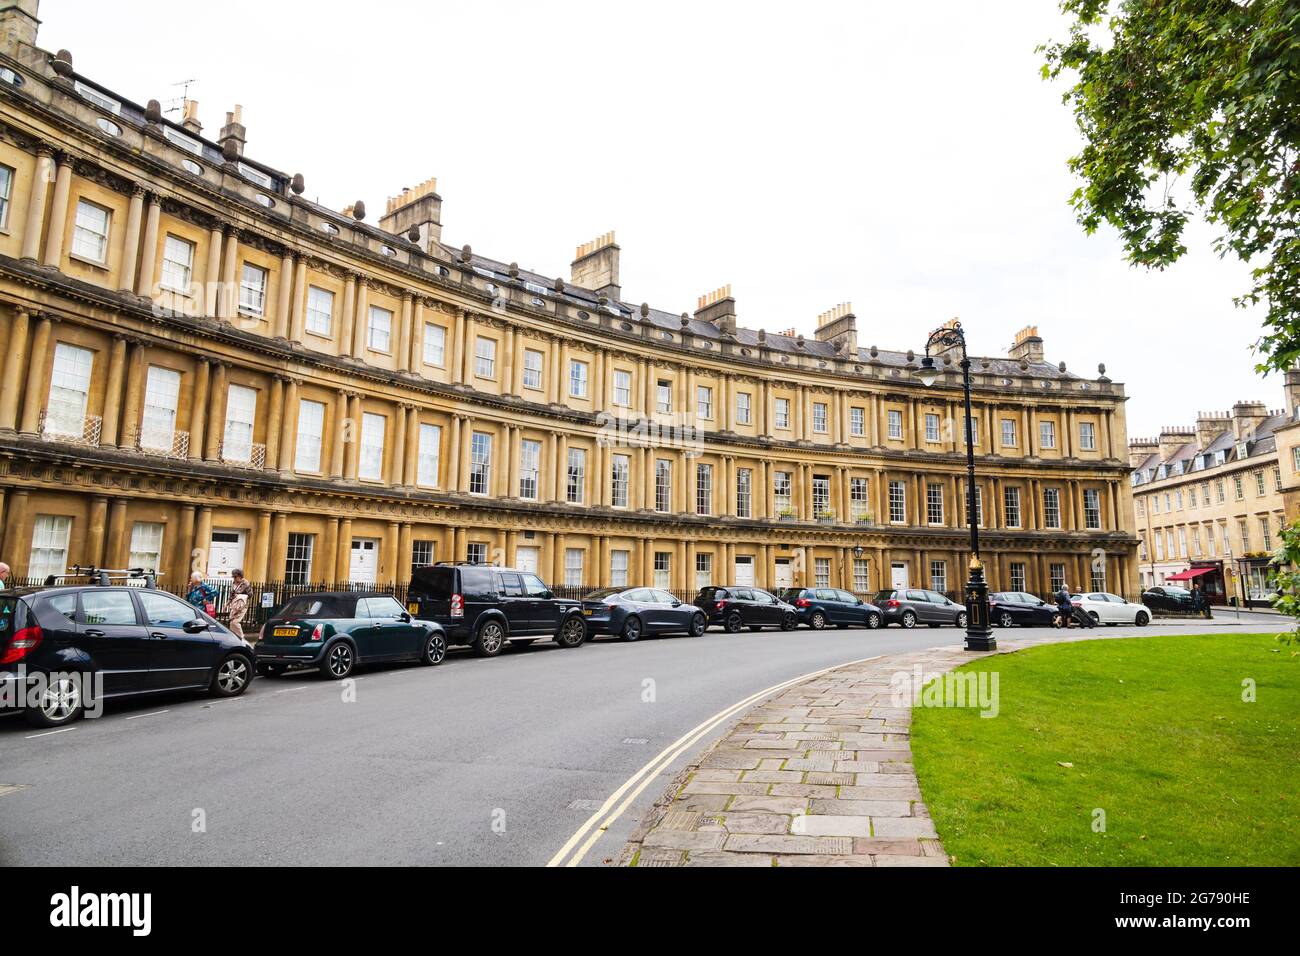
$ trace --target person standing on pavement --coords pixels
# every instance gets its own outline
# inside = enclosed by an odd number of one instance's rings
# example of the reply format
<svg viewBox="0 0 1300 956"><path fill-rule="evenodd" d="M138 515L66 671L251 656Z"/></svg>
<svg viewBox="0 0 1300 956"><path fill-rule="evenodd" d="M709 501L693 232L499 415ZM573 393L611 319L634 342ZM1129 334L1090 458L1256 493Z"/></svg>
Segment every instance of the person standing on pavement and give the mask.
<svg viewBox="0 0 1300 956"><path fill-rule="evenodd" d="M228 628L240 638L244 638L242 622L251 602L252 594L251 587L245 579L241 569L234 569L232 573L233 586L229 603L227 607L228 617Z"/></svg>
<svg viewBox="0 0 1300 956"><path fill-rule="evenodd" d="M1061 627L1068 628L1072 626L1072 622L1074 609L1070 597L1071 592L1066 583L1063 583L1060 590L1056 593L1056 601L1061 620Z"/></svg>
<svg viewBox="0 0 1300 956"><path fill-rule="evenodd" d="M194 571L190 578L190 587L186 594L186 601L196 608L210 615L215 613L216 590L204 583L201 573Z"/></svg>
<svg viewBox="0 0 1300 956"><path fill-rule="evenodd" d="M1212 615L1208 598L1201 584L1198 581L1193 587L1193 602L1194 608L1198 615L1208 619L1212 619Z"/></svg>
<svg viewBox="0 0 1300 956"><path fill-rule="evenodd" d="M6 589L10 587L11 567L6 563L0 561L0 589Z"/></svg>

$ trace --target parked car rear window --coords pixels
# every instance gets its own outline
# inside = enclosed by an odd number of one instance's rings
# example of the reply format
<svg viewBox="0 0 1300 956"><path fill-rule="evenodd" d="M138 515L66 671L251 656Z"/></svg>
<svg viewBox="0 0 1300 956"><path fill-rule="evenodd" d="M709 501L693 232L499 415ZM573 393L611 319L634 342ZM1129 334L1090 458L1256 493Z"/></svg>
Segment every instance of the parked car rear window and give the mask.
<svg viewBox="0 0 1300 956"><path fill-rule="evenodd" d="M0 597L0 638L13 636L15 617L19 612L21 605L17 598L11 597ZM75 596L72 597L75 603Z"/></svg>
<svg viewBox="0 0 1300 956"><path fill-rule="evenodd" d="M879 603L887 601L894 598L896 592L893 590L883 590L878 592L875 598L875 603Z"/></svg>
<svg viewBox="0 0 1300 956"><path fill-rule="evenodd" d="M435 599L448 600L453 591L455 574L454 569L447 567L439 567L426 566L413 569L412 576L411 591L424 593Z"/></svg>
<svg viewBox="0 0 1300 956"><path fill-rule="evenodd" d="M622 594L625 589L621 588L605 588L593 591L588 594L582 599L586 601L599 601L609 597Z"/></svg>
<svg viewBox="0 0 1300 956"><path fill-rule="evenodd" d="M726 599L731 596L726 588L709 586L701 589L697 597L697 601L706 601Z"/></svg>

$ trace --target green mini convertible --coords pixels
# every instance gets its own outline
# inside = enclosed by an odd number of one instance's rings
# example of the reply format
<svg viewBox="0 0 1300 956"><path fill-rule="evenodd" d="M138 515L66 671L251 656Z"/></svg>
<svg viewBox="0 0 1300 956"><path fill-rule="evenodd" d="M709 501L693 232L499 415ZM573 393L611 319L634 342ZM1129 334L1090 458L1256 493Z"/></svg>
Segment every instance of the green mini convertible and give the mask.
<svg viewBox="0 0 1300 956"><path fill-rule="evenodd" d="M443 628L435 622L417 620L391 595L362 592L337 591L315 593L292 598L276 611L265 624L255 649L257 672L273 677L295 668L316 668L325 678L337 680L347 677L356 665L380 662L413 661L432 666L442 662L448 646Z"/></svg>

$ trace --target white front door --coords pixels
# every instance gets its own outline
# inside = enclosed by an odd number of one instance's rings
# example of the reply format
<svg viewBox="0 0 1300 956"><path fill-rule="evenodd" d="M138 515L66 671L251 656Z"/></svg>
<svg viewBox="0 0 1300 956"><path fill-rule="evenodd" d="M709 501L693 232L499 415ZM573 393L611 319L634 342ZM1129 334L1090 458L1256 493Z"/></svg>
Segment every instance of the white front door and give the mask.
<svg viewBox="0 0 1300 956"><path fill-rule="evenodd" d="M891 567L891 581L893 589L905 589L909 587L909 580L908 565L905 563L893 563Z"/></svg>
<svg viewBox="0 0 1300 956"><path fill-rule="evenodd" d="M775 562L775 587L778 589L793 588L793 573L791 563L789 559L777 559Z"/></svg>
<svg viewBox="0 0 1300 956"><path fill-rule="evenodd" d="M245 537L242 531L218 529L213 531L209 549L207 577L230 579L232 571L237 568L242 569L245 545Z"/></svg>
<svg viewBox="0 0 1300 956"><path fill-rule="evenodd" d="M735 560L734 577L734 583L738 586L744 586L751 587L755 585L755 577L754 560L752 556L743 557L737 556Z"/></svg>
<svg viewBox="0 0 1300 956"><path fill-rule="evenodd" d="M351 553L349 571L350 582L365 584L374 584L377 579L377 556L379 543L377 539L353 538L351 545Z"/></svg>
<svg viewBox="0 0 1300 956"><path fill-rule="evenodd" d="M529 573L537 573L539 558L539 549L535 547L516 547L515 566L519 571Z"/></svg>

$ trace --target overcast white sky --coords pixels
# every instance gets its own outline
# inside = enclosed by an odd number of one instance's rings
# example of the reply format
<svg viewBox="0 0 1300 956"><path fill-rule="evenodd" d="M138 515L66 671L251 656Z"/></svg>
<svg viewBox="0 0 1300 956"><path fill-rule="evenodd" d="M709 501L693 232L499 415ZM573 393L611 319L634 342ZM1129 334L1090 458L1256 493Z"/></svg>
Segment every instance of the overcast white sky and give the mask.
<svg viewBox="0 0 1300 956"><path fill-rule="evenodd" d="M1059 87L1041 81L1035 45L1064 32L1054 4L1041 0L822 3L642 2L235 0L203 5L164 0L42 0L40 45L71 50L77 69L134 101L179 97L177 82L191 78L206 133L215 136L232 104L243 104L250 156L307 179L307 195L335 208L364 198L374 223L386 197L435 174L443 200L444 241L567 279L574 247L613 228L621 248L624 298L676 312L694 309L697 295L731 282L743 326L813 332L816 314L844 300L854 303L861 345L920 349L929 331L952 316L961 317L976 352L1001 355L1021 326L1038 324L1050 360L1094 376L1099 362L1128 387L1130 435L1139 436L1248 397L1281 406L1280 380L1258 378L1249 346L1258 338L1260 316L1233 308L1231 298L1248 287L1245 267L1215 258L1206 227L1189 236L1190 255L1163 275L1129 268L1112 233L1084 237L1065 201L1075 186L1064 164L1079 144Z"/></svg>

